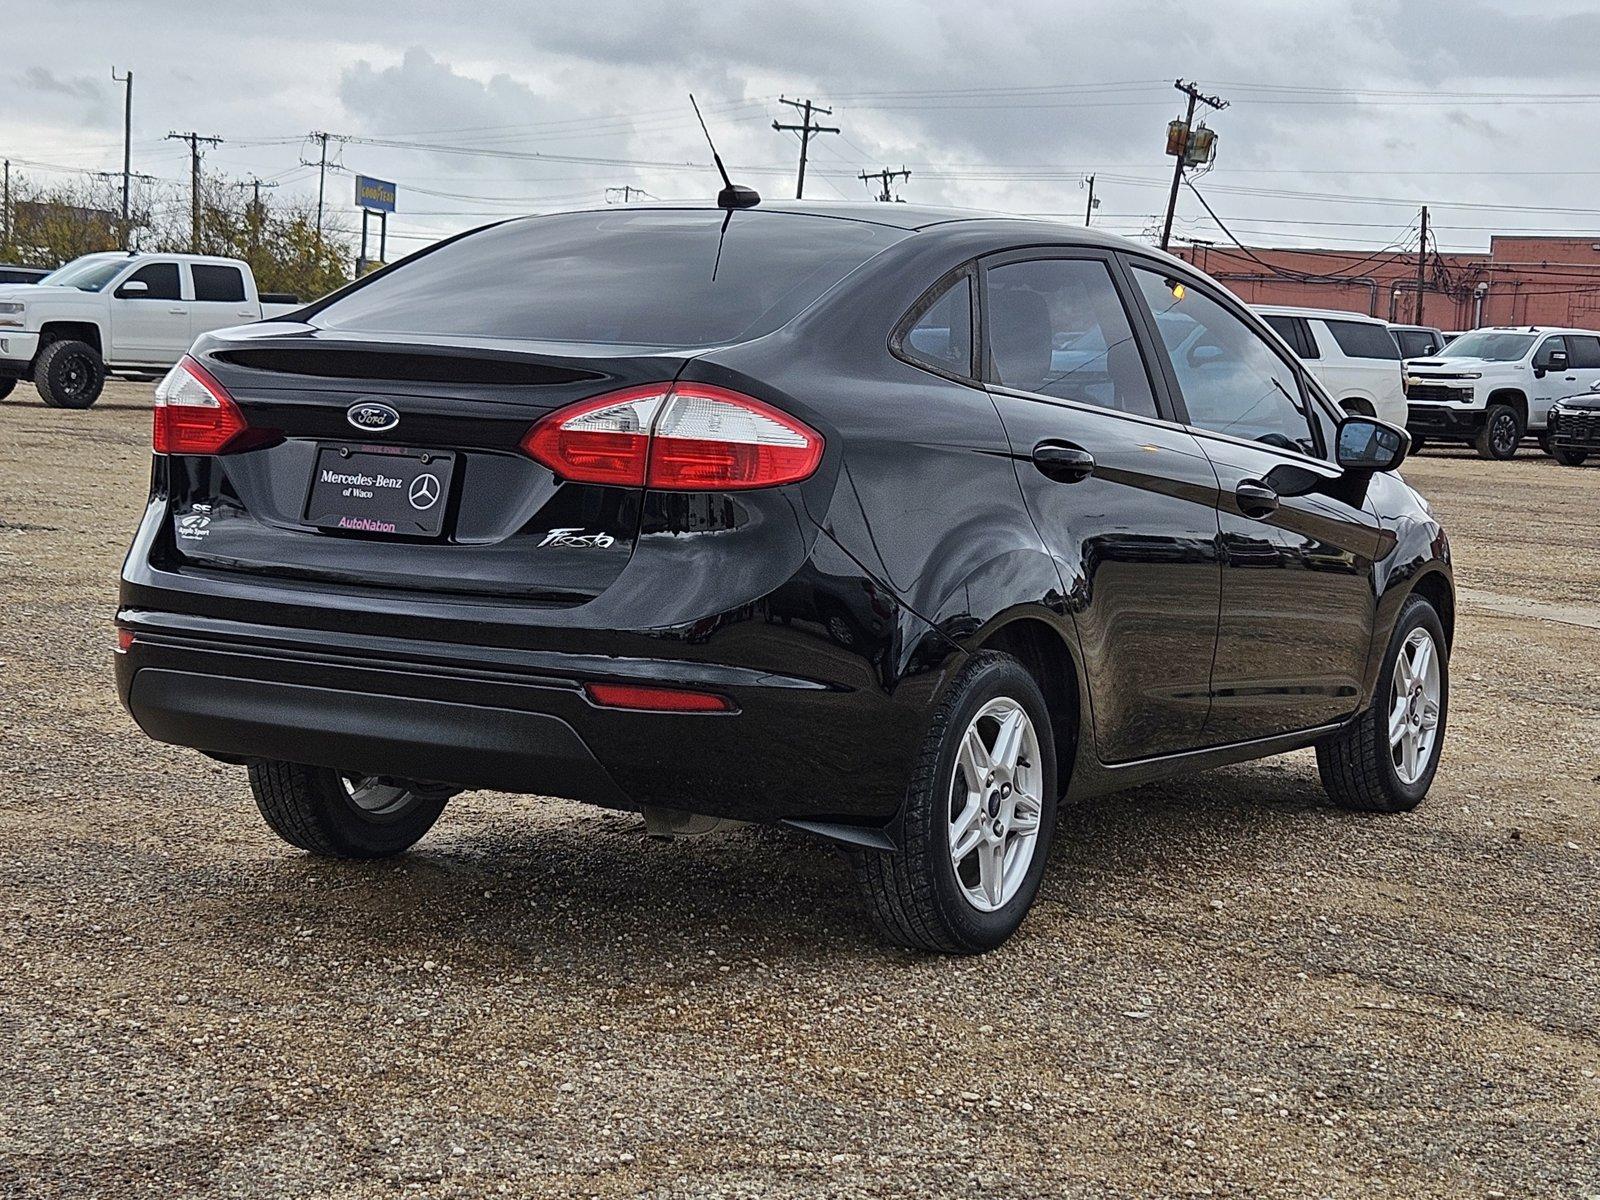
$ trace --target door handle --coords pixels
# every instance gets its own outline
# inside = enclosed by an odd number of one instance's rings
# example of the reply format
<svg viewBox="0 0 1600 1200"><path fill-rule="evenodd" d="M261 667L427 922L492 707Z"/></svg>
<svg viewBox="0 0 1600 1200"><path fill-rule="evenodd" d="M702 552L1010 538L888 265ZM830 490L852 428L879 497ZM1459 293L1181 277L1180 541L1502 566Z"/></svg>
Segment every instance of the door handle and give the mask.
<svg viewBox="0 0 1600 1200"><path fill-rule="evenodd" d="M1244 480L1238 484L1235 490L1236 501L1242 513L1249 517L1259 519L1270 515L1278 509L1280 501L1279 494L1271 487L1262 482L1253 480Z"/></svg>
<svg viewBox="0 0 1600 1200"><path fill-rule="evenodd" d="M187 309L183 307L170 307L168 311L170 314L179 315L186 315Z"/></svg>
<svg viewBox="0 0 1600 1200"><path fill-rule="evenodd" d="M1078 482L1089 477L1095 469L1095 460L1089 452L1073 444L1057 441L1042 441L1035 446L1031 459L1040 472L1054 481L1066 483Z"/></svg>

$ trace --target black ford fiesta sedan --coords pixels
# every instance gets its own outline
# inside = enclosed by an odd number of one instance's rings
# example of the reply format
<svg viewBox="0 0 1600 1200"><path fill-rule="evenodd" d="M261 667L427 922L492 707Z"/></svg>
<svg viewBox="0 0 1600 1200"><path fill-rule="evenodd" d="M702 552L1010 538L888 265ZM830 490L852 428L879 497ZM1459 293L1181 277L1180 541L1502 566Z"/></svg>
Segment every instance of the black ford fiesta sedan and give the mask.
<svg viewBox="0 0 1600 1200"><path fill-rule="evenodd" d="M1314 745L1333 802L1386 813L1415 807L1432 783L1445 727L1454 602L1448 541L1425 502L1393 472L1408 450L1403 430L1337 411L1279 338L1227 292L1170 256L1073 226L885 205L629 208L514 219L449 240L287 317L203 337L157 389L152 495L122 574L117 673L122 700L147 734L244 767L264 819L289 844L334 858L394 855L417 842L461 789L494 788L641 811L654 832L689 832L723 819L784 823L846 847L880 930L896 943L954 953L994 948L1018 927L1039 889L1060 805L1160 777Z"/></svg>

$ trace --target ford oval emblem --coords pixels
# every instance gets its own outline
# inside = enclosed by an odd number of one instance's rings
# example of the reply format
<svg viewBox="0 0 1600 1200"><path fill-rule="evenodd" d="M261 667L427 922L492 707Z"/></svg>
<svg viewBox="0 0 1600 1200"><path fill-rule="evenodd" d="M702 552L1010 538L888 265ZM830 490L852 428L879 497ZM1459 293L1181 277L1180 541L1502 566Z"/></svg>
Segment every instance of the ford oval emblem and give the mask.
<svg viewBox="0 0 1600 1200"><path fill-rule="evenodd" d="M368 401L352 405L347 411L347 419L354 428L366 432L386 432L397 427L400 419L399 414L395 409L386 404Z"/></svg>

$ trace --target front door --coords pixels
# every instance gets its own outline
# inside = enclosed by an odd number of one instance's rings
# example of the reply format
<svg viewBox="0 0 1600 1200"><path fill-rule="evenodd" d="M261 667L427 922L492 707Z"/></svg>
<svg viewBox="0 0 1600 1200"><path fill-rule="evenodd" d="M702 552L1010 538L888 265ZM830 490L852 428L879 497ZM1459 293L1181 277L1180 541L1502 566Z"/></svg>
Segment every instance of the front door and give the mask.
<svg viewBox="0 0 1600 1200"><path fill-rule="evenodd" d="M1211 294L1187 277L1175 278L1162 265L1134 263L1132 274L1162 342L1170 375L1194 433L1215 468L1220 494L1221 612L1206 741L1219 745L1316 727L1352 715L1360 699L1375 617L1372 564L1381 542L1378 523L1361 498L1346 491L1343 473L1324 456L1331 441L1332 421L1313 413L1301 373L1221 293Z"/></svg>
<svg viewBox="0 0 1600 1200"><path fill-rule="evenodd" d="M1042 256L1030 250L983 263L986 380L1010 440L1017 475L1036 526L1057 561L1085 663L1096 747L1103 762L1119 762L1198 747L1203 740L1218 613L1216 477L1194 436L1170 421L1160 407L1118 283L1120 269L1109 256L1091 253Z"/></svg>
<svg viewBox="0 0 1600 1200"><path fill-rule="evenodd" d="M1545 428L1549 407L1556 400L1579 391L1578 372L1572 368L1568 338L1562 334L1546 338L1536 350L1531 362L1533 375L1528 402L1527 429L1540 430ZM1564 364L1552 356L1565 355L1567 360Z"/></svg>
<svg viewBox="0 0 1600 1200"><path fill-rule="evenodd" d="M108 360L121 364L169 364L177 361L187 349L191 341L189 303L184 300L179 263L157 261L144 264L119 284L111 300L112 337ZM145 284L143 290L128 285Z"/></svg>

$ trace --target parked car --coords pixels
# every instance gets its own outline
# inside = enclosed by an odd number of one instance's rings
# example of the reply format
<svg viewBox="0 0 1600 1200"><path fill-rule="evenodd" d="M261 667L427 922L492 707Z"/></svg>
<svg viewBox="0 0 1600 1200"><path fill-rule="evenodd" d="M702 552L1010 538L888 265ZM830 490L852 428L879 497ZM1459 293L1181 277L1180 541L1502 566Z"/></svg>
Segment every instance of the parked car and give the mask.
<svg viewBox="0 0 1600 1200"><path fill-rule="evenodd" d="M1425 502L1393 472L1408 447L1403 429L1341 412L1269 329L1227 291L1173 257L1077 226L887 205L778 204L742 209L634 206L506 221L443 243L284 318L204 336L157 389L152 495L122 572L116 669L120 697L146 734L245 767L262 817L291 846L341 859L394 855L418 841L460 789L494 788L643 811L650 830L672 832L725 819L781 823L845 846L881 931L893 941L940 952L981 952L1011 935L1036 897L1059 804L1175 774L1315 745L1327 794L1353 810L1408 811L1430 788L1445 727L1454 597L1448 542Z"/></svg>
<svg viewBox="0 0 1600 1200"><path fill-rule="evenodd" d="M1435 327L1389 323L1388 327L1399 349L1402 360L1439 355L1448 343L1450 336Z"/></svg>
<svg viewBox="0 0 1600 1200"><path fill-rule="evenodd" d="M1588 390L1556 401L1552 404L1547 415L1546 449L1561 465L1582 466L1591 454L1600 456L1600 382L1591 384Z"/></svg>
<svg viewBox="0 0 1600 1200"><path fill-rule="evenodd" d="M50 269L20 266L12 264L0 264L0 284L29 284L37 282L50 274Z"/></svg>
<svg viewBox="0 0 1600 1200"><path fill-rule="evenodd" d="M1255 309L1309 367L1317 379L1345 412L1374 416L1402 427L1407 416L1399 349L1385 322L1356 313L1306 308L1255 305Z"/></svg>
<svg viewBox="0 0 1600 1200"><path fill-rule="evenodd" d="M205 256L114 252L87 255L71 261L35 284L0 286L0 399L9 394L20 380L32 379L47 406L86 409L98 399L108 374L158 376L177 362L196 337L212 330L294 310L296 304L262 304L250 267L240 260Z"/></svg>
<svg viewBox="0 0 1600 1200"><path fill-rule="evenodd" d="M1529 326L1483 328L1466 333L1450 344L1443 355L1407 362L1408 425L1416 449L1426 440L1472 444L1482 458L1504 460L1514 456L1525 434L1537 434L1549 450L1546 430L1548 410L1555 399L1584 390L1600 381L1600 333L1588 330Z"/></svg>

